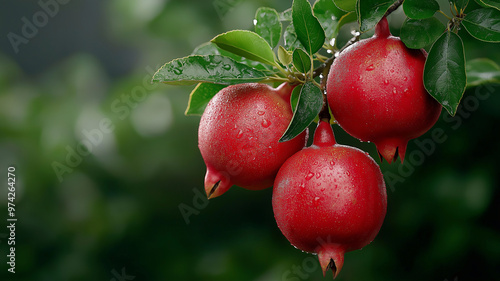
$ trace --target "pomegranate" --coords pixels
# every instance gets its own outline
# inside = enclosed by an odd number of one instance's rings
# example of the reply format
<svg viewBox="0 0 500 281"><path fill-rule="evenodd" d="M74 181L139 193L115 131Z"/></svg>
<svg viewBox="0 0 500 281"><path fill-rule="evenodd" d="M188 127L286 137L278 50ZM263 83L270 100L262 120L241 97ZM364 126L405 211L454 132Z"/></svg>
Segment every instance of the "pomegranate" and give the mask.
<svg viewBox="0 0 500 281"><path fill-rule="evenodd" d="M306 140L306 131L290 141L280 143L278 141L287 128L293 116L290 103L290 98L293 88L290 84L284 83L276 89L264 84L254 83L246 83L226 87L216 94L208 104L201 118L198 134L199 148L207 168L205 179L205 188L208 198L212 198L223 195L233 184L251 190L259 190L271 187L279 168L286 159L304 147Z"/></svg>
<svg viewBox="0 0 500 281"><path fill-rule="evenodd" d="M396 160L399 154L402 163L403 162L407 144L409 140L421 136L433 126L439 117L442 107L433 97L428 94L423 85L423 70L427 54L423 49L419 50L407 48L399 38L391 35L386 17L377 24L373 37L358 42L345 49L334 61L329 72L327 83L327 90L328 102L334 117L340 126L349 134L363 141L369 141L375 144L380 156L390 163Z"/></svg>
<svg viewBox="0 0 500 281"><path fill-rule="evenodd" d="M329 123L321 120L314 134L313 144L290 157L279 170L274 183L272 203L275 217L278 227L292 245L304 251L318 254L319 261L324 275L328 269L332 269L334 278L339 274L344 262L344 253L364 247L373 240L381 228L386 212L387 201L386 188L380 168L372 158L364 152L356 148L336 144L332 129Z"/></svg>

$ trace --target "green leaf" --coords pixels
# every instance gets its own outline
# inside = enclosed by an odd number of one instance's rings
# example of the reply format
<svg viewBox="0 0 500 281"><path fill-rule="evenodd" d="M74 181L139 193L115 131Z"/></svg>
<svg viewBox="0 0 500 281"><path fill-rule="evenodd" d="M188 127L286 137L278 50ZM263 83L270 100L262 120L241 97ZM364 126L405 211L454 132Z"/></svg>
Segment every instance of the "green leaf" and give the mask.
<svg viewBox="0 0 500 281"><path fill-rule="evenodd" d="M435 0L405 0L403 4L403 8L404 12L409 18L418 19L423 19L432 17L435 13L435 12L439 10L439 3Z"/></svg>
<svg viewBox="0 0 500 281"><path fill-rule="evenodd" d="M284 33L284 45L285 49L294 51L297 48L301 48L303 47L299 40L298 40L293 23L290 23L286 29Z"/></svg>
<svg viewBox="0 0 500 281"><path fill-rule="evenodd" d="M334 38L334 32L338 23L338 21L345 13L337 8L333 3L332 0L317 0L313 7L313 13L317 18L324 30L327 40Z"/></svg>
<svg viewBox="0 0 500 281"><path fill-rule="evenodd" d="M207 43L204 43L195 48L191 54L192 55L221 55L220 49L214 44L210 42L205 42Z"/></svg>
<svg viewBox="0 0 500 281"><path fill-rule="evenodd" d="M255 25L255 32L266 40L270 45L273 48L277 46L280 39L281 38L282 26L281 22L279 20L279 16L276 10L271 8L262 7L257 10L254 23Z"/></svg>
<svg viewBox="0 0 500 281"><path fill-rule="evenodd" d="M382 18L387 11L390 6L394 3L394 1L382 0L364 0L356 2L356 9L361 32L365 32L373 28Z"/></svg>
<svg viewBox="0 0 500 281"><path fill-rule="evenodd" d="M280 62L285 66L287 66L291 64L292 62L292 54L284 48L284 47L280 45L278 51L278 57Z"/></svg>
<svg viewBox="0 0 500 281"><path fill-rule="evenodd" d="M433 45L430 50L424 68L424 85L430 95L434 97L452 116L455 115L456 111L464 92L466 85L466 78L464 48L461 38L455 33L448 31L441 36Z"/></svg>
<svg viewBox="0 0 500 281"><path fill-rule="evenodd" d="M349 23L354 22L357 20L357 16L355 12L349 12L340 18L337 25L335 27L333 35L333 38L336 38L339 32L340 28Z"/></svg>
<svg viewBox="0 0 500 281"><path fill-rule="evenodd" d="M487 5L482 2L484 1L479 0L475 0L476 3L482 7L486 8L490 7L488 6Z"/></svg>
<svg viewBox="0 0 500 281"><path fill-rule="evenodd" d="M335 6L344 11L348 12L355 11L356 3L358 1L354 0L333 0Z"/></svg>
<svg viewBox="0 0 500 281"><path fill-rule="evenodd" d="M299 99L292 119L286 131L283 135L279 141L282 142L287 141L292 139L298 135L306 129L314 120L318 114L321 110L323 103L323 95L320 89L312 82L308 80L303 86L301 90Z"/></svg>
<svg viewBox="0 0 500 281"><path fill-rule="evenodd" d="M292 106L292 110L294 113L297 107L298 102L300 95L301 90L303 85L297 85L293 90L290 98L291 108Z"/></svg>
<svg viewBox="0 0 500 281"><path fill-rule="evenodd" d="M317 18L313 15L311 6L308 0L294 0L292 6L292 20L298 40L301 42L307 52L312 55L318 51L323 45L325 41L325 33L322 27Z"/></svg>
<svg viewBox="0 0 500 281"><path fill-rule="evenodd" d="M451 0L451 4L452 2L456 7L458 11L462 10L463 12L467 6L469 2L469 0Z"/></svg>
<svg viewBox="0 0 500 281"><path fill-rule="evenodd" d="M231 58L236 61L244 64L256 69L265 71L269 69L267 65L257 61L250 60L230 52L221 49L211 42L207 42L195 48L191 55L220 55L225 56Z"/></svg>
<svg viewBox="0 0 500 281"><path fill-rule="evenodd" d="M220 48L240 56L245 57L251 60L258 61L270 65L276 65L274 52L267 41L259 35L253 32L244 30L236 30L221 34L212 39L211 42L215 43Z"/></svg>
<svg viewBox="0 0 500 281"><path fill-rule="evenodd" d="M225 85L206 83L199 83L191 93L189 99L187 108L184 115L202 115L208 103L212 98L214 96L221 90L227 86Z"/></svg>
<svg viewBox="0 0 500 281"><path fill-rule="evenodd" d="M432 17L420 20L407 18L401 28L400 34L400 38L408 48L417 49L423 48L430 45L437 40L438 37L444 33L446 27L435 17Z"/></svg>
<svg viewBox="0 0 500 281"><path fill-rule="evenodd" d="M470 35L479 40L489 42L500 42L500 11L492 8L482 8L471 11L467 14L463 20L462 23L465 28Z"/></svg>
<svg viewBox="0 0 500 281"><path fill-rule="evenodd" d="M231 58L219 55L211 55L203 56L195 55L177 59L167 63L156 72L153 77L153 82L159 82L174 85L190 85L202 82L222 84L226 85L261 81L267 78L264 73L247 65L237 62Z"/></svg>
<svg viewBox="0 0 500 281"><path fill-rule="evenodd" d="M295 67L299 72L306 73L310 71L311 69L311 57L305 52L301 49L296 49L293 53L293 63Z"/></svg>
<svg viewBox="0 0 500 281"><path fill-rule="evenodd" d="M282 21L292 21L292 10L293 9L289 8L288 9L279 14L279 20Z"/></svg>
<svg viewBox="0 0 500 281"><path fill-rule="evenodd" d="M493 61L489 59L485 58L481 58L468 61L466 66L467 80L467 87L472 87L488 83L500 83L500 67Z"/></svg>
<svg viewBox="0 0 500 281"><path fill-rule="evenodd" d="M500 10L500 0L477 0L477 2L482 2L479 4L482 4L487 7L496 8L494 9Z"/></svg>

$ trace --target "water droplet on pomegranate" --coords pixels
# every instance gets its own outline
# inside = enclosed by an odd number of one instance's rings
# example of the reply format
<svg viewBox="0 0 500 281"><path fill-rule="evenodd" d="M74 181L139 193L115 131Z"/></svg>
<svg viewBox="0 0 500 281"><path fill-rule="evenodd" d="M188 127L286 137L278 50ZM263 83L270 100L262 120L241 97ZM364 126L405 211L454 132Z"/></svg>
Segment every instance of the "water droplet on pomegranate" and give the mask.
<svg viewBox="0 0 500 281"><path fill-rule="evenodd" d="M375 68L373 64L369 65L366 69L366 71L373 71Z"/></svg>
<svg viewBox="0 0 500 281"><path fill-rule="evenodd" d="M405 81L409 80L408 79L406 76L402 79Z"/></svg>
<svg viewBox="0 0 500 281"><path fill-rule="evenodd" d="M313 172L309 172L305 179L308 180L309 180L314 177L314 173Z"/></svg>
<svg viewBox="0 0 500 281"><path fill-rule="evenodd" d="M394 69L391 69L390 72L393 73L394 73Z"/></svg>
<svg viewBox="0 0 500 281"><path fill-rule="evenodd" d="M318 180L321 176L321 173L318 172L316 175L316 177Z"/></svg>
<svg viewBox="0 0 500 281"><path fill-rule="evenodd" d="M243 136L243 131L241 130L240 129L236 137L239 139L240 138Z"/></svg>
<svg viewBox="0 0 500 281"><path fill-rule="evenodd" d="M320 199L320 197L315 197L314 200L316 201Z"/></svg>
<svg viewBox="0 0 500 281"><path fill-rule="evenodd" d="M266 119L263 119L261 124L264 128L268 128L271 124L271 122Z"/></svg>
<svg viewBox="0 0 500 281"><path fill-rule="evenodd" d="M397 90L395 86L393 89L393 93L396 94L397 94Z"/></svg>
<svg viewBox="0 0 500 281"><path fill-rule="evenodd" d="M385 79L384 82L384 84L388 85L389 84L389 80L387 79Z"/></svg>
<svg viewBox="0 0 500 281"><path fill-rule="evenodd" d="M258 113L257 111L258 115L264 115L265 113L265 111L258 111Z"/></svg>

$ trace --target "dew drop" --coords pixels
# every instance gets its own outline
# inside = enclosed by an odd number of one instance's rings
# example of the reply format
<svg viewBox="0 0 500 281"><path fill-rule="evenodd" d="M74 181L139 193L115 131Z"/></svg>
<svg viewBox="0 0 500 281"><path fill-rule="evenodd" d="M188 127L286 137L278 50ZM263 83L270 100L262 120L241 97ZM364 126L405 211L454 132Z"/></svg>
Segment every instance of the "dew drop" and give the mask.
<svg viewBox="0 0 500 281"><path fill-rule="evenodd" d="M406 76L402 79L405 81L409 80L408 79Z"/></svg>
<svg viewBox="0 0 500 281"><path fill-rule="evenodd" d="M394 92L392 93L397 94L397 90L394 86L393 91Z"/></svg>
<svg viewBox="0 0 500 281"><path fill-rule="evenodd" d="M319 197L315 197L314 200L317 201L321 198Z"/></svg>
<svg viewBox="0 0 500 281"><path fill-rule="evenodd" d="M182 69L175 68L173 71L175 75L181 75L183 73Z"/></svg>
<svg viewBox="0 0 500 281"><path fill-rule="evenodd" d="M309 173L306 177L306 178L304 179L309 180L314 177L314 173L313 172L309 172Z"/></svg>
<svg viewBox="0 0 500 281"><path fill-rule="evenodd" d="M265 111L261 111L261 110L257 112L259 116L260 114L261 116L265 114Z"/></svg>
<svg viewBox="0 0 500 281"><path fill-rule="evenodd" d="M389 84L389 80L387 79L385 79L384 82L384 84L388 85Z"/></svg>
<svg viewBox="0 0 500 281"><path fill-rule="evenodd" d="M239 139L240 138L243 136L243 131L241 130L240 129L236 137Z"/></svg>
<svg viewBox="0 0 500 281"><path fill-rule="evenodd" d="M373 64L369 65L366 69L368 71L373 71L375 68Z"/></svg>
<svg viewBox="0 0 500 281"><path fill-rule="evenodd" d="M321 173L317 173L316 176L317 180L318 179L321 177Z"/></svg>
<svg viewBox="0 0 500 281"><path fill-rule="evenodd" d="M394 73L394 69L391 69L390 72L393 73Z"/></svg>
<svg viewBox="0 0 500 281"><path fill-rule="evenodd" d="M221 67L225 70L231 70L232 67L230 65L226 64L225 64Z"/></svg>
<svg viewBox="0 0 500 281"><path fill-rule="evenodd" d="M266 119L263 119L262 123L261 124L264 128L268 128L271 124L271 122Z"/></svg>

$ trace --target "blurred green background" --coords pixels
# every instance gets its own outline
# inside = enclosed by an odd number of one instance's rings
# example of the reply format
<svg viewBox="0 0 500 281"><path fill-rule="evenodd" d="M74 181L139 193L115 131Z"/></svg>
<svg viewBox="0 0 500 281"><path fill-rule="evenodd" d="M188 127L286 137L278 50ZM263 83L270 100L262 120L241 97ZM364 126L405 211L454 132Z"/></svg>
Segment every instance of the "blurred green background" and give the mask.
<svg viewBox="0 0 500 281"><path fill-rule="evenodd" d="M281 234L274 221L271 204L271 189L255 193L235 187L223 196L207 202L202 195L205 168L197 147L197 128L200 117L187 117L183 115L191 88L148 84L152 74L162 63L190 54L193 49L218 34L233 29L252 29L252 20L257 7L268 6L281 11L291 6L291 1L196 0L87 0L43 1L46 10L36 1L4 1L0 14L0 180L0 280L259 280L330 280L331 272L323 279L316 257L295 249ZM443 113L438 123L425 135L409 144L405 164L381 164L388 186L388 214L377 239L363 250L348 253L339 280L500 280L500 210L498 125L500 121L500 86L486 85L467 90L459 114L452 118ZM7 273L7 168L16 167L16 274ZM500 46L474 41L462 31L468 59L486 56L500 64ZM363 148L378 160L374 145L358 142L334 125L338 142ZM391 29L397 35L403 17L391 15ZM20 36L25 32L28 36L12 45L12 32ZM27 21L38 25L25 27Z"/></svg>

